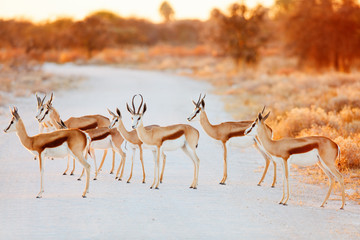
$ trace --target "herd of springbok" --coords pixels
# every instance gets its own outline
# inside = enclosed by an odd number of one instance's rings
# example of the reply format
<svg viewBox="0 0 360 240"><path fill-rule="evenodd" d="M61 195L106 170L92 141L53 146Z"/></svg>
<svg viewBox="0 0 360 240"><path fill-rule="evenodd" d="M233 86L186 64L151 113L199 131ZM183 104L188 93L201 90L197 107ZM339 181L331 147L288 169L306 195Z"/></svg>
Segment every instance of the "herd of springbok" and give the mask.
<svg viewBox="0 0 360 240"><path fill-rule="evenodd" d="M37 113L36 117L39 122L40 135L28 136L23 122L15 106L11 110L12 118L9 125L3 132L16 132L23 146L31 152L39 162L41 179L39 192L36 198L41 198L44 191L43 186L44 158L61 158L68 157L68 163L64 175L66 175L70 164L70 156L74 161L71 175L73 175L76 159L84 168L78 180L86 173L86 185L82 197L86 197L89 190L90 166L87 161L88 154L94 160L95 174L94 180L96 180L109 148L113 153L111 174L115 166L115 152L122 157L114 179L122 180L125 165L126 155L121 146L125 141L132 151L130 176L127 180L128 184L132 178L133 162L136 149L139 149L143 175L142 182L145 183L145 172L143 160L143 147L152 150L154 158L154 179L150 188L158 189L163 177L166 160L165 152L181 148L188 157L194 162L194 175L190 188L196 189L198 185L199 165L200 161L196 151L199 139L199 131L188 124L177 124L163 127L158 125L143 126L143 118L147 108L141 94L133 96L131 106L126 104L132 120L132 130L128 131L123 123L120 109L116 109L115 113L109 110L112 120L104 116L98 115L88 115L80 117L72 117L63 122L59 114L52 104L54 95L45 103L46 94L42 99L36 94L37 104ZM264 171L258 185L263 181L271 161L274 166L274 177L271 187L275 187L276 177L276 164L280 164L283 171L283 193L280 204L286 205L290 197L289 186L290 163L302 166L309 166L317 164L329 178L329 188L321 207L326 203L334 186L335 179L340 183L342 196L341 210L345 204L344 182L341 174L335 166L335 161L340 155L340 150L337 144L327 137L317 136L298 138L285 138L276 141L272 139L273 131L265 122L271 112L264 114L265 106L254 121L240 121L226 122L216 125L210 124L205 109L205 96L200 95L197 102L192 101L195 106L194 110L186 120L192 121L196 116L200 115L200 123L205 132L212 138L220 141L223 147L223 158L224 164L223 177L219 184L225 184L227 177L227 143L231 138L248 136L249 144L254 146L259 151L266 161ZM95 156L95 149L105 150L99 168L97 166ZM137 108L134 101L137 96L142 99ZM162 168L160 174L160 156L162 160Z"/></svg>

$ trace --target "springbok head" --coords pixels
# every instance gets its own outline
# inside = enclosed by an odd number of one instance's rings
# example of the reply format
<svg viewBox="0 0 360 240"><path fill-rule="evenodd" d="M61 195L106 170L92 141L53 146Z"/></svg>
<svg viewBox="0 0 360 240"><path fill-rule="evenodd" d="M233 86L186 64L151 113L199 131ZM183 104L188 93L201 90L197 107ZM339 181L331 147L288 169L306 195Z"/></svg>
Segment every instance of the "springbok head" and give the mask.
<svg viewBox="0 0 360 240"><path fill-rule="evenodd" d="M4 130L5 133L14 132L16 131L16 125L17 123L20 119L20 117L18 113L18 109L15 107L14 106L12 110L9 106L10 112L11 110L12 117L8 127L5 129Z"/></svg>
<svg viewBox="0 0 360 240"><path fill-rule="evenodd" d="M143 103L143 98L141 94L138 95L141 97L141 102L137 111L136 111L135 107L134 100L137 95L134 95L132 99L132 107L131 109L127 102L127 110L130 112L132 121L132 128L135 129L136 129L139 123L142 119L142 117L144 114L147 108L146 104L145 102L143 106ZM143 107L142 111L141 109L142 105Z"/></svg>
<svg viewBox="0 0 360 240"><path fill-rule="evenodd" d="M265 109L265 105L261 113L259 113L257 118L255 120L250 127L245 130L245 135L250 136L251 136L255 137L257 134L259 126L262 127L263 125L263 124L269 116L270 114L270 110L263 118L263 116Z"/></svg>
<svg viewBox="0 0 360 240"><path fill-rule="evenodd" d="M110 130L112 128L117 128L119 124L119 120L120 122L122 118L120 110L117 107L116 110L116 114L111 111L112 110L107 109L109 113L112 117L112 118L111 122L109 126Z"/></svg>
<svg viewBox="0 0 360 240"><path fill-rule="evenodd" d="M196 103L194 100L192 101L195 106L194 110L193 111L189 117L186 119L189 121L193 120L198 114L199 113L203 110L205 109L205 103L204 99L206 96L206 94L204 94L203 98L201 95L202 95L201 93L198 100Z"/></svg>
<svg viewBox="0 0 360 240"><path fill-rule="evenodd" d="M36 118L39 122L40 123L44 121L45 120L46 122L48 119L50 114L49 114L52 108L53 94L52 92L50 98L47 102L46 104L41 103L43 104L42 105L38 110L38 114L37 112ZM45 99L41 100L43 101ZM46 117L46 120L45 119Z"/></svg>

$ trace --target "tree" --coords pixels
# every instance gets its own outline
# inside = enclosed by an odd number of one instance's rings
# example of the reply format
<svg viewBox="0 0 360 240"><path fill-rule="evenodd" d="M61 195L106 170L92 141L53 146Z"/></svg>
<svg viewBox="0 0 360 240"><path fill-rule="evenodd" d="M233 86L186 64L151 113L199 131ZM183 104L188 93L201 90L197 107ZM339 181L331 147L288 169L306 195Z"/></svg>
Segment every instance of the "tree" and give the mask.
<svg viewBox="0 0 360 240"><path fill-rule="evenodd" d="M160 6L159 10L160 14L164 19L165 22L168 22L173 19L173 17L175 13L171 5L166 1L164 1Z"/></svg>
<svg viewBox="0 0 360 240"><path fill-rule="evenodd" d="M310 65L319 68L333 67L335 70L349 72L354 59L360 59L360 7L353 0L344 0L340 3L333 0L323 0L319 1L311 0L302 0L297 4L295 9L288 17L284 19L285 32L288 50L293 54L298 57L300 66L305 65Z"/></svg>
<svg viewBox="0 0 360 240"><path fill-rule="evenodd" d="M211 14L210 25L206 37L219 48L223 55L229 56L233 58L237 66L241 63L256 63L258 59L258 51L261 46L263 46L268 37L264 35L263 27L267 13L267 9L259 5L254 9L250 10L244 4L232 4L229 9L229 14L227 15L223 14L220 10L216 9L212 10Z"/></svg>

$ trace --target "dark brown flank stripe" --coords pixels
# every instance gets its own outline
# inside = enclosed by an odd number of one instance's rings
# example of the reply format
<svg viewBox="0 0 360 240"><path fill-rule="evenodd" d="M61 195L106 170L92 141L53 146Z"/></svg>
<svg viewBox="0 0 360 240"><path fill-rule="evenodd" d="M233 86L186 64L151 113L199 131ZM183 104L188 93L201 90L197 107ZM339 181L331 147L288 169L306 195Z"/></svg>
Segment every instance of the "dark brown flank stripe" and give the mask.
<svg viewBox="0 0 360 240"><path fill-rule="evenodd" d="M245 129L243 130L242 130L234 132L229 133L227 137L229 138L227 139L229 139L233 137L238 137L246 135L244 134L246 129Z"/></svg>
<svg viewBox="0 0 360 240"><path fill-rule="evenodd" d="M100 135L96 136L95 136L90 140L94 141L99 140L106 138L109 134L110 136L110 132L106 132Z"/></svg>
<svg viewBox="0 0 360 240"><path fill-rule="evenodd" d="M180 130L170 135L168 135L162 138L162 143L165 141L169 140L173 140L178 138L184 134L184 130Z"/></svg>
<svg viewBox="0 0 360 240"><path fill-rule="evenodd" d="M89 125L84 126L78 129L82 130L86 130L96 128L98 125L96 121L95 123L93 123Z"/></svg>
<svg viewBox="0 0 360 240"><path fill-rule="evenodd" d="M55 141L49 142L43 145L43 149L48 148L54 148L59 146L63 144L68 138L66 135L66 137L62 137L54 140Z"/></svg>
<svg viewBox="0 0 360 240"><path fill-rule="evenodd" d="M314 148L318 148L318 143L311 143L313 144L308 144L300 147L289 149L288 152L290 155L295 154L305 153L310 151L314 149Z"/></svg>

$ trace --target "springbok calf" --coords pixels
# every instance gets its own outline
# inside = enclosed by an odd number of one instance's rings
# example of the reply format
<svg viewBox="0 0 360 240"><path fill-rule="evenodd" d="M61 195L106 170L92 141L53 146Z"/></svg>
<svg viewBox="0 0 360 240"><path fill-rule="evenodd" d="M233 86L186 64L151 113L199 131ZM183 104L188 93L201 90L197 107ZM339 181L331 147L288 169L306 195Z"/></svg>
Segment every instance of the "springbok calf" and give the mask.
<svg viewBox="0 0 360 240"><path fill-rule="evenodd" d="M65 125L69 128L79 129L82 130L86 130L101 127L109 127L110 121L108 118L101 115L87 115L82 117L70 117L68 120L64 121ZM56 109L52 106L53 96L53 92L50 98L46 104L42 104L37 113L36 117L40 124L44 124L45 127L51 127L49 128L60 129L58 124L61 120L60 115ZM98 170L99 172L103 165L105 158L107 154L107 150L104 150L104 152L100 166ZM113 151L113 155L112 168L109 174L113 174L115 163L115 151ZM70 158L68 160L67 167L63 174L66 175L69 168ZM73 168L70 175L73 175L75 168L75 160L73 160Z"/></svg>
<svg viewBox="0 0 360 240"><path fill-rule="evenodd" d="M204 99L206 95L201 98L201 93L197 102L192 101L195 106L193 113L188 117L188 121L193 120L200 112L200 123L206 133L212 138L221 142L223 147L224 163L223 177L219 184L225 185L227 177L227 148L226 144L231 138L238 137L245 137L244 131L253 123L250 121L224 122L216 125L212 125L209 121L207 115L205 111L205 103ZM261 144L255 137L249 141L246 147L254 145L256 149L260 152L266 161L266 165L264 171L260 180L258 184L260 186L264 179L268 169L270 162L272 162L274 167L274 172L273 181L271 187L275 187L276 177L276 164L261 146ZM272 129L266 125L266 133L271 139L272 135Z"/></svg>
<svg viewBox="0 0 360 240"><path fill-rule="evenodd" d="M90 154L94 161L95 169L95 176L93 180L97 180L97 177L99 173L99 169L97 167L96 160L95 149L104 150L111 149L116 152L121 156L121 160L119 166L116 176L116 178L118 177L120 166L125 162L126 154L122 151L121 146L124 140L120 134L116 129L110 129L107 127L103 127L99 128L86 130L85 131L91 139L90 150ZM61 119L58 124L61 129L67 129L66 125ZM82 180L81 179L84 173L84 168L82 173L78 180Z"/></svg>
<svg viewBox="0 0 360 240"><path fill-rule="evenodd" d="M141 102L137 112L135 110L134 99L136 95L132 98L132 110L127 103L128 110L132 116L132 128L135 129L140 140L147 145L156 148L156 158L154 172L154 180L152 185L150 188L158 189L159 185L159 164L160 152L174 150L181 148L189 158L193 161L194 167L194 174L193 181L190 188L196 189L198 184L199 165L200 161L196 153L199 137L199 131L187 124L179 124L163 127L156 127L146 130L143 124L143 116L146 111L146 103L145 103L141 112L140 111L143 104L143 98L140 94Z"/></svg>
<svg viewBox="0 0 360 240"><path fill-rule="evenodd" d="M11 110L12 118L8 127L4 131L5 133L12 132L16 132L23 146L33 154L37 156L39 160L41 180L40 185L40 191L37 196L37 198L41 198L44 191L43 184L44 162L44 157L57 157L62 158L69 155L73 156L84 168L86 171L86 184L85 189L82 195L85 198L89 188L90 166L86 161L86 157L90 143L90 137L85 133L77 129L61 130L48 133L43 133L30 137L27 133L23 122L18 113L17 107Z"/></svg>
<svg viewBox="0 0 360 240"><path fill-rule="evenodd" d="M108 111L112 117L113 117L110 125L109 128L117 128L120 133L124 139L128 142L129 145L132 150L131 165L131 171L129 179L126 181L129 183L132 177L133 167L133 161L136 149L139 149L140 155L140 160L142 165L143 175L143 179L142 183L145 183L145 172L143 160L143 147L148 148L147 146L144 146L143 142L140 140L137 134L136 130L128 131L126 129L123 123L121 114L120 110L116 107L116 114L111 111L108 108ZM162 169L160 177L160 183L162 183L165 165L166 159L166 155L162 152L161 154L163 161ZM157 125L151 125L144 128L147 130L151 130L151 128L156 127L160 127ZM154 156L156 156L156 150L155 148L151 148L153 151ZM122 172L121 175L122 177Z"/></svg>
<svg viewBox="0 0 360 240"><path fill-rule="evenodd" d="M324 205L328 199L334 186L334 177L338 180L341 186L342 196L342 205L340 209L343 209L345 204L345 197L343 177L336 167L335 162L338 156L340 156L340 149L337 144L327 137L319 136L313 136L298 138L285 138L275 141L270 138L266 132L266 127L265 120L269 117L270 111L264 118L260 112L257 118L245 132L246 135L253 136L257 136L268 154L270 154L274 160L280 162L283 170L283 193L282 198L279 204L286 205L290 195L289 184L290 164L295 164L301 166L309 166L317 164L325 173L328 177L330 181L329 184L329 189L321 207L324 207ZM285 185L286 187L286 199L285 196Z"/></svg>

